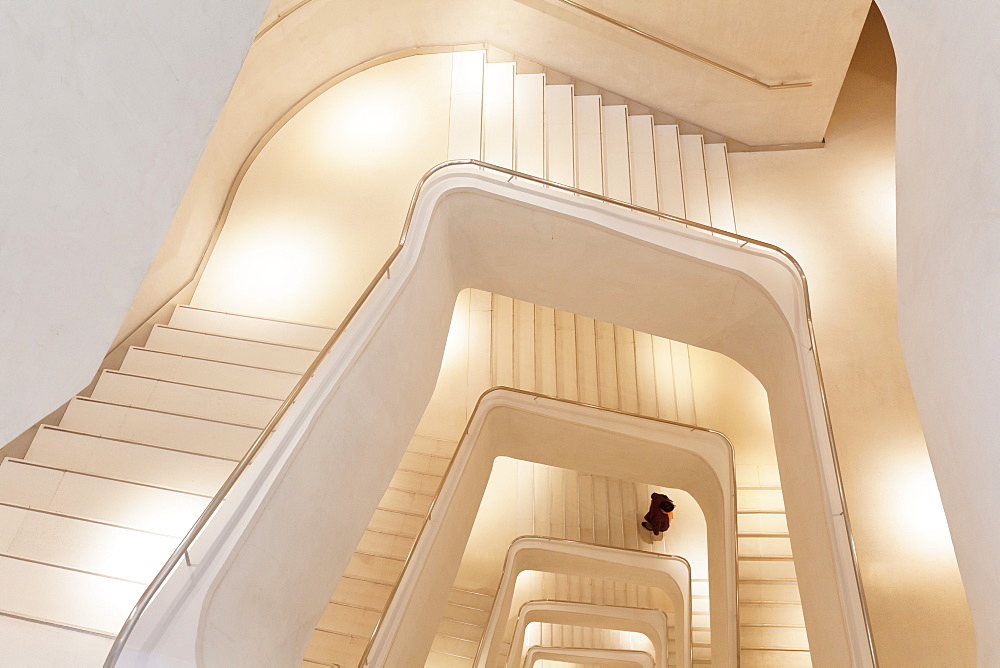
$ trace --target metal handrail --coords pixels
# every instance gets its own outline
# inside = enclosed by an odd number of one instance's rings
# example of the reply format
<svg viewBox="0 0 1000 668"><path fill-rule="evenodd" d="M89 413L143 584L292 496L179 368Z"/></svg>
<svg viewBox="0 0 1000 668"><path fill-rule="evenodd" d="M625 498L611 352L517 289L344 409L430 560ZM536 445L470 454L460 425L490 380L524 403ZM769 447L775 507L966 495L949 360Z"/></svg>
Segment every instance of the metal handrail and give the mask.
<svg viewBox="0 0 1000 668"><path fill-rule="evenodd" d="M766 90L779 90L809 87L814 84L810 81L786 82L771 84L668 41L571 0L552 0L579 11L697 61L701 63L736 77ZM286 18L307 5L311 4L312 0L302 0L293 6L279 14L256 34L253 40L254 44Z"/></svg>
<svg viewBox="0 0 1000 668"><path fill-rule="evenodd" d="M728 445L730 468L730 499L733 522L732 536L734 552L734 577L736 596L735 606L736 616L737 666L740 662L738 649L740 640L739 612L739 571L737 547L738 541L735 465L735 449L731 441L722 433L716 430L660 418L604 407L575 400L566 399L506 386L494 386L481 394L472 411L459 441L459 449L464 442L484 400L494 393L504 392L545 399L564 404L593 409L608 413L686 428L693 431L699 431L712 434L721 438ZM385 603L383 611L371 633L365 650L358 663L359 668L364 666L371 651L382 623L394 599L425 528L430 519L459 452L457 447L443 474L424 517L423 523L411 545L397 579ZM551 537L552 540L571 540L558 538ZM624 550L632 548L615 548Z"/></svg>
<svg viewBox="0 0 1000 668"><path fill-rule="evenodd" d="M690 562L684 557L680 555L656 553L632 548L607 546L580 540L535 535L517 536L508 547L503 564L499 581L493 598L495 607L500 590L503 585L503 577L506 571L511 551L517 541L525 539L532 539L589 546L622 552L637 553L658 558L671 559L682 562L687 568L688 574L688 587L687 598L690 612L693 612L693 594ZM473 668L478 665L484 643L480 641L473 663ZM689 660L693 661L693 643L691 647ZM689 623L689 633L691 628Z"/></svg>
<svg viewBox="0 0 1000 668"><path fill-rule="evenodd" d="M189 562L188 550L220 506L225 497L262 447L307 382L382 279L388 276L390 267L403 249L420 194L431 177L445 169L461 166L473 167L523 180L680 224L715 235L741 242L741 247L752 245L780 254L792 264L802 283L806 319L824 414L839 495L870 651L874 665L878 666L867 604L862 584L839 464L820 366L812 319L807 280L801 266L788 252L772 244L651 209L474 159L457 159L443 162L429 169L417 183L403 226L399 242L327 343L320 351L255 441L146 589L129 615L110 650L104 666L112 668L119 657L139 618L175 567L184 559Z"/></svg>

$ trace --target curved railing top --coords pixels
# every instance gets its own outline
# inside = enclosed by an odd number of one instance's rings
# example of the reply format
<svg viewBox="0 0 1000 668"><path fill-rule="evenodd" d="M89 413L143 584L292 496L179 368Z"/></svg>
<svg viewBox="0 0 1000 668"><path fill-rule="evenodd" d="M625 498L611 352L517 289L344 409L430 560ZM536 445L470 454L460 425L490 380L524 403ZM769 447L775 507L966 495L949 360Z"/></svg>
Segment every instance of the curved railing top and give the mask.
<svg viewBox="0 0 1000 668"><path fill-rule="evenodd" d="M809 87L813 85L811 81L769 83L678 45L663 39L641 29L585 6L573 0L551 0L609 24L710 67L742 80L765 90L780 90ZM314 0L302 0L280 13L258 31L254 38L254 44L285 19L309 4Z"/></svg>
<svg viewBox="0 0 1000 668"><path fill-rule="evenodd" d="M735 449L731 441L721 432L708 428L640 414L590 404L576 400L564 399L526 390L503 386L494 386L481 394L471 412L457 447L462 448L473 424L481 416L481 408L486 401L498 393L516 394L566 405L596 410L605 413L706 433L718 438L725 444L730 470L729 504L732 517L731 540L733 545L734 577L738 581L738 561L736 557L737 532L736 517ZM359 666L365 666L386 615L395 598L425 529L427 520L435 513L441 492L448 480L459 454L457 449L446 467L425 515L425 522L418 531L403 564L399 578L386 598L385 611L376 623L369 637L368 644L359 662ZM737 621L735 631L737 647L740 633L738 621L739 593L736 586L734 607ZM598 545L552 537L541 537L523 536L519 538L541 538L554 541L561 540L602 547ZM682 557L675 557L685 563L690 571L690 564ZM628 548L615 548L628 551L639 551ZM741 662L737 653L737 666Z"/></svg>
<svg viewBox="0 0 1000 668"><path fill-rule="evenodd" d="M878 665L867 604L862 583L834 438L815 338L806 278L801 266L788 252L772 244L669 214L555 182L508 168L473 159L459 159L442 162L428 170L417 183L404 223L399 242L328 341L320 351L262 431L148 586L126 619L107 656L104 668L112 668L120 656L140 617L176 567L187 558L189 549L219 508L225 498L259 452L272 432L283 417L382 279L387 276L391 266L403 249L411 226L419 196L430 179L438 173L453 167L472 167L533 183L676 223L720 237L739 242L740 247L752 246L777 253L788 260L801 280L810 345L816 371L837 487L843 514L869 649L874 665Z"/></svg>

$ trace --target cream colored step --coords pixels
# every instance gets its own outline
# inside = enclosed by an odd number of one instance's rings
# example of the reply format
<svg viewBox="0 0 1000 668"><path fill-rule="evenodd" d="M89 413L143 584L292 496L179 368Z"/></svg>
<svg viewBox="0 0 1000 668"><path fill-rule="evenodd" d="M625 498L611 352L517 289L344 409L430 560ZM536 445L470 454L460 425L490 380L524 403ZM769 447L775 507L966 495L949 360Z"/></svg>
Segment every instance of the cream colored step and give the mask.
<svg viewBox="0 0 1000 668"><path fill-rule="evenodd" d="M342 577L331 598L331 603L337 603L354 605L377 611L383 611L393 586L350 577Z"/></svg>
<svg viewBox="0 0 1000 668"><path fill-rule="evenodd" d="M625 202L632 202L629 157L629 144L627 114L627 108L623 105L608 105L601 107L602 129L602 152L604 171L604 194L612 198Z"/></svg>
<svg viewBox="0 0 1000 668"><path fill-rule="evenodd" d="M511 63L486 63L484 70L483 99L483 158L486 162L509 168L513 166L514 132L514 88L515 64Z"/></svg>
<svg viewBox="0 0 1000 668"><path fill-rule="evenodd" d="M659 210L678 217L687 218L684 197L684 188L680 156L678 125L654 126L654 152L657 182L657 190Z"/></svg>
<svg viewBox="0 0 1000 668"><path fill-rule="evenodd" d="M129 347L119 370L126 373L215 389L241 392L278 399L286 398L301 376L297 373L278 371L249 366L207 360L176 354L150 350L142 347Z"/></svg>
<svg viewBox="0 0 1000 668"><path fill-rule="evenodd" d="M474 659L478 648L478 643L472 641L446 636L440 634L436 635L432 644L431 651L470 659Z"/></svg>
<svg viewBox="0 0 1000 668"><path fill-rule="evenodd" d="M378 506L388 510L399 511L422 516L426 514L429 509L434 497L428 494L420 494L408 491L389 488L385 493Z"/></svg>
<svg viewBox="0 0 1000 668"><path fill-rule="evenodd" d="M381 613L363 608L336 603L329 603L325 609L316 627L319 630L361 637L370 638L381 617Z"/></svg>
<svg viewBox="0 0 1000 668"><path fill-rule="evenodd" d="M43 425L36 434L24 460L55 468L141 483L204 495L214 495L235 466L235 462L117 440L102 438Z"/></svg>
<svg viewBox="0 0 1000 668"><path fill-rule="evenodd" d="M743 648L741 652L741 668L811 668L812 664L809 652L801 651L791 651L756 649Z"/></svg>
<svg viewBox="0 0 1000 668"><path fill-rule="evenodd" d="M707 225L712 223L710 212L703 148L704 144L702 135L680 135L679 140L681 164L684 187L685 209L689 220Z"/></svg>
<svg viewBox="0 0 1000 668"><path fill-rule="evenodd" d="M454 454L457 447L457 442L439 439L418 435L414 435L409 444L407 450L408 452L431 455L448 458L450 459Z"/></svg>
<svg viewBox="0 0 1000 668"><path fill-rule="evenodd" d="M414 452L408 450L404 454L398 468L431 475L439 477L444 475L448 468L451 459L448 457L444 457Z"/></svg>
<svg viewBox="0 0 1000 668"><path fill-rule="evenodd" d="M492 608L493 600L493 596L490 595L458 588L452 588L449 594L448 601L456 604L481 610L488 611Z"/></svg>
<svg viewBox="0 0 1000 668"><path fill-rule="evenodd" d="M743 533L754 532L778 533L787 534L788 530L786 516L782 513L740 513L737 518L738 526L738 530Z"/></svg>
<svg viewBox="0 0 1000 668"><path fill-rule="evenodd" d="M157 324L152 330L145 347L151 349L221 362L249 365L270 369L300 373L304 372L317 354L316 350L275 344L183 330Z"/></svg>
<svg viewBox="0 0 1000 668"><path fill-rule="evenodd" d="M174 536L182 536L190 527L209 501L208 497L39 466L19 460L7 459L0 463L0 503L31 508Z"/></svg>
<svg viewBox="0 0 1000 668"><path fill-rule="evenodd" d="M415 538L424 522L424 516L401 512L393 511L383 508L377 508L368 525L369 530L380 531L410 538Z"/></svg>
<svg viewBox="0 0 1000 668"><path fill-rule="evenodd" d="M741 628L740 639L743 647L766 647L778 649L801 649L808 650L808 641L805 627L799 626L756 626L743 624Z"/></svg>
<svg viewBox="0 0 1000 668"><path fill-rule="evenodd" d="M116 635L125 619L144 590L146 585L0 556L0 611L33 619L59 623L78 628Z"/></svg>
<svg viewBox="0 0 1000 668"><path fill-rule="evenodd" d="M575 185L574 164L573 103L574 89L572 85L545 85L545 112L544 116L546 145L547 178L552 181L571 186Z"/></svg>
<svg viewBox="0 0 1000 668"><path fill-rule="evenodd" d="M412 538L376 531L368 529L363 535L356 550L369 554L381 555L397 559L406 559L414 542Z"/></svg>
<svg viewBox="0 0 1000 668"><path fill-rule="evenodd" d="M403 566L403 560L365 554L356 552L353 556L346 569L344 575L382 584L394 585L402 572Z"/></svg>
<svg viewBox="0 0 1000 668"><path fill-rule="evenodd" d="M601 131L601 96L574 96L574 128L576 167L576 179L577 187L586 191L603 194L603 167Z"/></svg>
<svg viewBox="0 0 1000 668"><path fill-rule="evenodd" d="M652 115L637 115L628 117L628 132L629 164L631 177L632 197L633 203L652 210L658 210L657 181L655 162L653 119Z"/></svg>
<svg viewBox="0 0 1000 668"><path fill-rule="evenodd" d="M327 665L339 665L344 667L357 665L368 643L368 639L316 630L315 629L306 647L305 660Z"/></svg>
<svg viewBox="0 0 1000 668"><path fill-rule="evenodd" d="M58 666L102 666L114 640L112 635L100 635L52 626L48 624L10 617L0 616L0 645L3 649L3 665L19 668L52 668Z"/></svg>
<svg viewBox="0 0 1000 668"><path fill-rule="evenodd" d="M792 579L797 578L793 560L789 559L747 558L740 558L740 576L749 579L769 578Z"/></svg>
<svg viewBox="0 0 1000 668"><path fill-rule="evenodd" d="M478 643L482 638L484 632L484 628L478 625L465 623L450 619L443 618L439 624L437 633L443 635L459 638Z"/></svg>
<svg viewBox="0 0 1000 668"><path fill-rule="evenodd" d="M152 579L177 545L176 538L18 507L0 505L0 555L37 562L138 583L146 583Z"/></svg>
<svg viewBox="0 0 1000 668"><path fill-rule="evenodd" d="M436 495L441 479L440 475L427 474L398 468L390 482L389 486L393 489L425 495Z"/></svg>
<svg viewBox="0 0 1000 668"><path fill-rule="evenodd" d="M326 344L335 331L330 328L212 311L183 305L179 305L175 309L168 324L176 328L239 338L314 349L318 350Z"/></svg>
<svg viewBox="0 0 1000 668"><path fill-rule="evenodd" d="M741 535L737 537L738 553L741 557L752 556L762 556L787 557L792 556L790 540L787 536L764 536L758 535Z"/></svg>
<svg viewBox="0 0 1000 668"><path fill-rule="evenodd" d="M476 626L484 627L488 621L490 611L482 609L449 602L446 606L442 616L443 618L457 621Z"/></svg>
<svg viewBox="0 0 1000 668"><path fill-rule="evenodd" d="M101 374L91 396L93 400L244 425L263 428L282 404L280 400L225 390L216 390L126 374L106 369Z"/></svg>
<svg viewBox="0 0 1000 668"><path fill-rule="evenodd" d="M737 492L738 511L741 513L774 511L784 513L783 497L780 489L744 488L740 487Z"/></svg>
<svg viewBox="0 0 1000 668"><path fill-rule="evenodd" d="M252 427L100 402L80 397L71 400L59 426L71 430L106 437L239 461L260 433L259 429Z"/></svg>
<svg viewBox="0 0 1000 668"><path fill-rule="evenodd" d="M714 228L736 233L736 226L731 188L726 145L721 143L704 145L704 160L711 217Z"/></svg>
<svg viewBox="0 0 1000 668"><path fill-rule="evenodd" d="M804 622L801 606L797 603L765 602L757 602L746 600L740 600L740 623L749 625L764 624L802 626Z"/></svg>
<svg viewBox="0 0 1000 668"><path fill-rule="evenodd" d="M796 602L800 601L797 583L778 580L769 581L763 580L757 580L749 581L741 580L739 584L739 591L741 600L754 601Z"/></svg>
<svg viewBox="0 0 1000 668"><path fill-rule="evenodd" d="M516 74L514 81L514 140L515 170L539 177L545 177L544 108L544 100L545 78L544 74Z"/></svg>
<svg viewBox="0 0 1000 668"><path fill-rule="evenodd" d="M425 664L425 668L471 668L473 664L473 659L469 658L454 656L433 651L431 651Z"/></svg>

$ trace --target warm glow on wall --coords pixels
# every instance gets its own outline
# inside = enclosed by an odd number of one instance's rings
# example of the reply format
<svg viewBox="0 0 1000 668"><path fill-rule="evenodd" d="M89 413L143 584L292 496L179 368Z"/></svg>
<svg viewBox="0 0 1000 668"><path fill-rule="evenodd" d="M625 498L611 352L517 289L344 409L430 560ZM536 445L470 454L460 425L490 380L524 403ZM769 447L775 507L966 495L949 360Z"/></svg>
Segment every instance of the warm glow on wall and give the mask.
<svg viewBox="0 0 1000 668"><path fill-rule="evenodd" d="M219 273L226 277L225 283L216 283L216 292L239 312L263 312L277 314L293 311L310 301L316 289L316 281L322 280L323 265L333 260L328 251L307 234L290 234L287 227L279 222L269 226L262 226L250 234L243 235L237 247L231 244L225 259L226 268Z"/></svg>
<svg viewBox="0 0 1000 668"><path fill-rule="evenodd" d="M883 479L885 490L889 497L891 506L886 509L885 528L899 544L905 546L907 551L929 559L953 559L953 549L949 529L933 472L928 461L922 457L894 463L890 471Z"/></svg>

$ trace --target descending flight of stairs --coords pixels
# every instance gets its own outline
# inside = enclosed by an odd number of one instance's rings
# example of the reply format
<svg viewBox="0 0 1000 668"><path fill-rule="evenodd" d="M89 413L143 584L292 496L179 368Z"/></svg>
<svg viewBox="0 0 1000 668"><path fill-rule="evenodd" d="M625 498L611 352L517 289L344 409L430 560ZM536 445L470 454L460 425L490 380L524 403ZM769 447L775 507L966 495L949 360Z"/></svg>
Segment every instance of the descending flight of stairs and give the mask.
<svg viewBox="0 0 1000 668"><path fill-rule="evenodd" d="M651 493L661 488L529 462L517 462L516 526L518 535L540 535L665 554L673 553L669 534L651 542L646 532L638 527L638 518L645 512ZM666 605L666 599L647 587L612 579L598 579L545 572L523 582L530 599L554 600L644 608ZM472 610L450 609L443 617L426 664L428 668L470 668L488 616ZM636 645L632 634L547 623L539 625L543 644L552 646L589 647L612 649L647 649ZM699 579L692 582L695 656L701 662L710 658L710 637L707 580ZM469 629L466 637L455 636L453 621L463 622ZM674 639L673 614L669 613L670 639ZM506 661L509 637L500 652L500 657ZM492 594L479 594L492 603ZM669 665L678 665L672 652Z"/></svg>
<svg viewBox="0 0 1000 668"><path fill-rule="evenodd" d="M411 441L350 562L314 631L306 650L304 666L357 666L377 624L386 607L392 589L401 575L404 562L423 524L439 486L457 446L457 442L415 436Z"/></svg>
<svg viewBox="0 0 1000 668"><path fill-rule="evenodd" d="M144 347L130 347L119 370L103 370L90 396L72 398L58 426L40 426L23 460L6 458L0 465L0 638L15 623L43 624L51 632L73 635L83 633L107 639L105 651L144 589L286 397L333 331L325 328L227 314L178 305L167 325L155 325ZM45 659L34 655L18 666ZM97 665L90 656L77 665Z"/></svg>

